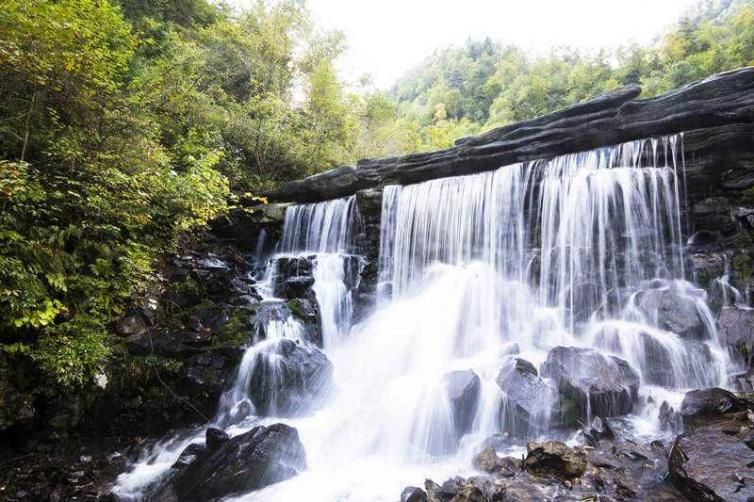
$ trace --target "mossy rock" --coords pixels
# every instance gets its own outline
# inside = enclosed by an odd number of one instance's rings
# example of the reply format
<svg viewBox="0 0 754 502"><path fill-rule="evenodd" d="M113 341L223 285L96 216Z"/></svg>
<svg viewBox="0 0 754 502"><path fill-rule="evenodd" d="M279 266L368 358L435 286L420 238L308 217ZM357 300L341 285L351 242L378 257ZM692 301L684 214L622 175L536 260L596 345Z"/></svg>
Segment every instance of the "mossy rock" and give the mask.
<svg viewBox="0 0 754 502"><path fill-rule="evenodd" d="M256 309L252 306L240 306L229 309L228 314L228 320L213 334L211 348L225 347L239 347L248 344L253 337L255 326L255 319Z"/></svg>
<svg viewBox="0 0 754 502"><path fill-rule="evenodd" d="M738 284L744 284L748 282L754 273L754 264L751 256L747 254L738 254L733 257L732 262L732 268L734 272L734 278Z"/></svg>

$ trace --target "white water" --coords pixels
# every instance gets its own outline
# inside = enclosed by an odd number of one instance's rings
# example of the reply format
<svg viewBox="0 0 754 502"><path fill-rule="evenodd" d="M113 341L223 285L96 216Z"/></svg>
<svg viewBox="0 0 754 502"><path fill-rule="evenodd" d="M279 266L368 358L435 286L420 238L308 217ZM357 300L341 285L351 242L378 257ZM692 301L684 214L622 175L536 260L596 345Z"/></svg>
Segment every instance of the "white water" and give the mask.
<svg viewBox="0 0 754 502"><path fill-rule="evenodd" d="M406 485L420 485L427 476L439 481L469 471L471 457L487 437L519 431L503 430L506 396L494 380L513 353L539 367L552 347L562 344L589 347L625 358L641 375L641 398L652 397L652 403L638 406L632 419L639 437L657 436L657 412L663 399L677 408L685 388L726 384L727 356L719 345L713 319L700 292L685 280L682 240L680 138L672 137L643 141L542 161L506 166L489 173L436 180L406 187L390 186L384 190L380 255L380 306L374 314L358 326L351 327L351 293L344 283L344 267L357 217L354 197L288 209L280 251L289 256L315 254L314 287L321 308L325 349L334 366L335 390L316 412L293 418L264 417L262 424L283 421L297 427L307 453L308 470L293 479L244 496L241 500L395 500ZM706 326L701 340L691 342L660 328L658 319L639 309L637 295L647 290L672 290L691 302ZM442 377L449 371L471 369L480 379L479 396L470 430L459 439ZM185 445L187 440L158 448L119 480L119 493L139 495L143 485L166 471ZM224 396L221 411L245 402L243 378L247 369L243 362L235 386ZM549 427L550 399L542 399L543 407L535 414L545 436L564 435ZM649 350L659 351L665 357L661 375L653 373ZM230 430L239 434L259 420L247 419ZM265 341L251 347L244 359L265 349ZM296 336L294 326L279 336ZM189 440L201 441L202 430Z"/></svg>

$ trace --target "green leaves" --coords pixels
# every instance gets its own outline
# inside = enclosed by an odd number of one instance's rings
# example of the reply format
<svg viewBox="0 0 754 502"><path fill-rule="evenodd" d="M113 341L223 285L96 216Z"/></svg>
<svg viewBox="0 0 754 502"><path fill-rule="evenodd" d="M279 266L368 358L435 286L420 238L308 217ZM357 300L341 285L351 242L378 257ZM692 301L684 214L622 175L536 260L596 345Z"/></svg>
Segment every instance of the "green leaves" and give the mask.
<svg viewBox="0 0 754 502"><path fill-rule="evenodd" d="M62 0L57 2L8 0L0 13L0 90L5 98L0 103L0 228L0 350L11 350L32 359L47 376L64 385L81 385L100 369L108 354L108 325L155 280L154 267L158 257L172 248L179 233L200 226L225 211L229 184L218 168L223 156L222 143L213 143L217 133L194 113L203 103L191 79L177 79L193 91L179 101L166 90L177 82L159 79L150 87L138 75L145 67L135 64L137 40L118 9L106 0ZM178 119L164 121L161 106L167 101L174 105ZM175 123L191 125L175 128Z"/></svg>
<svg viewBox="0 0 754 502"><path fill-rule="evenodd" d="M404 153L418 149L425 150L449 146L452 135L478 131L532 118L581 101L626 84L641 83L645 96L653 96L715 73L749 65L754 61L754 0L738 0L734 2L703 2L653 47L628 46L612 51L605 50L594 53L583 53L566 48L555 50L546 56L532 56L517 47L506 47L489 40L470 41L463 47L454 47L438 51L399 80L391 94L398 100L396 118L386 120L381 127L367 122L366 127L372 131L390 130L392 141L402 140L398 151L386 140L371 146L378 152ZM411 141L400 122L411 122L419 142Z"/></svg>

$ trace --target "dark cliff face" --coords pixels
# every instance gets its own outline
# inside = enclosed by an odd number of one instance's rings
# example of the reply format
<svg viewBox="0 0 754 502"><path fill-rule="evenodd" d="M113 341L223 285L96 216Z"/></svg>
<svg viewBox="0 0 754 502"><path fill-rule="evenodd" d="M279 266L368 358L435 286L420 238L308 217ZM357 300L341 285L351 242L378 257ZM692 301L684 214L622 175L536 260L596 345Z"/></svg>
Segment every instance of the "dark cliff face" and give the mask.
<svg viewBox="0 0 754 502"><path fill-rule="evenodd" d="M360 190L394 184L409 184L444 177L476 173L523 161L542 159L647 137L685 132L685 143L688 186L693 193L711 194L717 191L739 191L754 185L754 68L746 68L714 76L652 99L637 99L641 90L636 86L629 86L591 100L535 119L498 128L478 136L460 139L454 147L445 150L381 159L362 160L354 167L341 167L301 180L291 182L266 195L274 202L313 202L350 195Z"/></svg>

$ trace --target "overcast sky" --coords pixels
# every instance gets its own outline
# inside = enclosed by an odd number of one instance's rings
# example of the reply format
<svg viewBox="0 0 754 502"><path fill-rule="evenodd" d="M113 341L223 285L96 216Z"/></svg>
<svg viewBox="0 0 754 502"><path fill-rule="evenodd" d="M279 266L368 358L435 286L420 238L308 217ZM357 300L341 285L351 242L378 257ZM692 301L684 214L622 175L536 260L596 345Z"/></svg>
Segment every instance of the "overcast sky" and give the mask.
<svg viewBox="0 0 754 502"><path fill-rule="evenodd" d="M308 5L318 26L344 31L349 51L339 60L339 71L346 80L354 82L365 73L371 74L374 83L383 89L391 86L400 75L439 48L464 43L469 37L480 38L487 36L502 42L515 44L531 51L543 52L551 48L565 45L588 50L627 44L631 42L650 43L698 0L308 0ZM229 0L240 7L249 0Z"/></svg>

